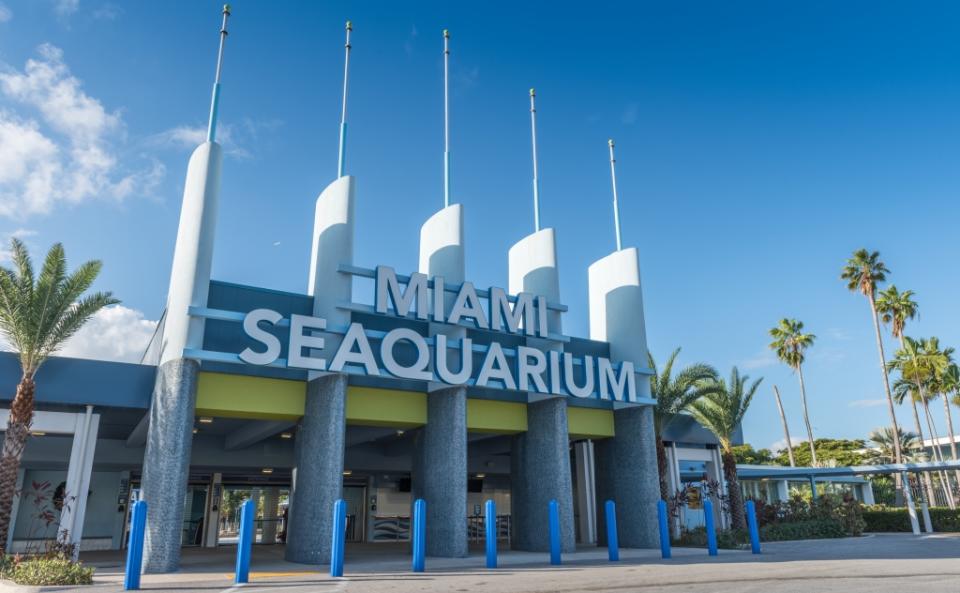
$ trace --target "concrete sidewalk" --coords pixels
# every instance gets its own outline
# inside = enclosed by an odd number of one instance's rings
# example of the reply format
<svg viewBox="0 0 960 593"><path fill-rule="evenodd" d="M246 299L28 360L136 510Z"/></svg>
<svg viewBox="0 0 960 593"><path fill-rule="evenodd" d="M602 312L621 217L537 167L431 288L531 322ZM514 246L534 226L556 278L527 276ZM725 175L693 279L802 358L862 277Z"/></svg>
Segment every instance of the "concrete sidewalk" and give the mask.
<svg viewBox="0 0 960 593"><path fill-rule="evenodd" d="M609 563L605 548L585 548L563 556L563 566L550 567L548 553L500 552L498 570L486 570L481 549L474 550L467 559L428 559L426 573L411 573L408 545L396 544L347 546L344 579L330 579L327 566L308 566L283 562L283 546L255 546L253 553L250 584L242 587L244 593L338 591L361 593L419 593L425 591L469 591L473 593L520 593L600 591L681 591L695 593L726 591L766 593L821 592L855 593L960 592L960 534L938 534L918 537L907 534L880 534L854 538L766 543L760 556L749 552L721 550L718 557L709 557L704 549L674 548L672 560L661 560L659 550L621 550L621 562ZM232 584L235 547L210 550L185 549L180 573L142 576L144 591L238 591ZM116 553L85 553L81 559L97 567L95 591L121 591L124 560Z"/></svg>

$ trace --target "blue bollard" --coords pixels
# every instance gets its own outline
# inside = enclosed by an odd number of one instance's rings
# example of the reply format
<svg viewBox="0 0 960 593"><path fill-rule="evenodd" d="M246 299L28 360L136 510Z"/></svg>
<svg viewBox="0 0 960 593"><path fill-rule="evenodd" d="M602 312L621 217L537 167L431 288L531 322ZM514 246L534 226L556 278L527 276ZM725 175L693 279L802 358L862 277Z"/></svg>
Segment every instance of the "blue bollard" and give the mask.
<svg viewBox="0 0 960 593"><path fill-rule="evenodd" d="M486 559L486 568L497 568L497 535L496 506L494 500L487 500L485 504Z"/></svg>
<svg viewBox="0 0 960 593"><path fill-rule="evenodd" d="M549 501L549 526L550 548L550 565L561 565L561 552L560 529L558 504L556 500Z"/></svg>
<svg viewBox="0 0 960 593"><path fill-rule="evenodd" d="M142 565L143 549L147 510L147 501L139 500L133 503L131 511L131 526L129 534L127 558L124 581L124 590L139 590Z"/></svg>
<svg viewBox="0 0 960 593"><path fill-rule="evenodd" d="M661 549L661 554L663 559L671 559L671 551L670 536L667 517L667 509L666 502L661 499L658 503L658 510L659 530Z"/></svg>
<svg viewBox="0 0 960 593"><path fill-rule="evenodd" d="M747 521L750 535L751 545L752 554L760 554L761 552L759 533L755 505L753 501L747 501L746 508Z"/></svg>
<svg viewBox="0 0 960 593"><path fill-rule="evenodd" d="M339 499L334 503L333 516L333 521L330 572L330 577L342 577L344 560L345 548L346 520L346 504L343 499Z"/></svg>
<svg viewBox="0 0 960 593"><path fill-rule="evenodd" d="M422 499L417 499L414 504L413 531L412 535L413 539L413 551L412 572L424 572L425 568L425 532L426 510L426 501Z"/></svg>
<svg viewBox="0 0 960 593"><path fill-rule="evenodd" d="M610 561L619 561L619 548L617 527L615 502L612 500L607 500L605 504L605 518L607 535L608 549L608 557Z"/></svg>
<svg viewBox="0 0 960 593"><path fill-rule="evenodd" d="M256 505L253 500L247 499L241 506L240 524L238 538L236 563L235 574L235 584L249 583L249 573L252 543L254 538L254 516L256 512Z"/></svg>
<svg viewBox="0 0 960 593"><path fill-rule="evenodd" d="M711 556L717 556L718 554L717 542L713 506L712 500L706 499L703 502L703 506L705 518L705 525L707 540L708 554Z"/></svg>

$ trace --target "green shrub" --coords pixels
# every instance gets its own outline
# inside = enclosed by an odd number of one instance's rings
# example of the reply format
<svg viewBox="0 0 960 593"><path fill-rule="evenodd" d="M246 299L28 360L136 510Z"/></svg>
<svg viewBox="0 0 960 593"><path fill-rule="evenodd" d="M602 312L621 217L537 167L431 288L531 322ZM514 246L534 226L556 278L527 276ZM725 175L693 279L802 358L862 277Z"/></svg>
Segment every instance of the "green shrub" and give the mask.
<svg viewBox="0 0 960 593"><path fill-rule="evenodd" d="M79 562L74 562L64 557L56 558L35 557L26 559L15 563L11 571L5 575L12 579L16 584L37 586L50 585L88 585L93 583L94 568L85 566Z"/></svg>
<svg viewBox="0 0 960 593"><path fill-rule="evenodd" d="M863 518L866 524L865 530L869 532L911 532L912 530L907 509L903 508L891 508L883 506L872 506L863 511ZM951 510L947 508L934 507L929 510L932 523L935 532L960 532L960 510ZM922 526L922 516L917 516L920 521Z"/></svg>

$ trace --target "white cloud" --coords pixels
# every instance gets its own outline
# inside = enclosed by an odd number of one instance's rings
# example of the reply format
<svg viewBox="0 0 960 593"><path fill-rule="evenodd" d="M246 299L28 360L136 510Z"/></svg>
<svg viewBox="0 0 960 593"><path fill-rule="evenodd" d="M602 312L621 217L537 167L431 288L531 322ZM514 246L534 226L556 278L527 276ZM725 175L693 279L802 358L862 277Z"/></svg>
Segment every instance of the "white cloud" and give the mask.
<svg viewBox="0 0 960 593"><path fill-rule="evenodd" d="M92 17L97 20L114 20L122 13L122 9L118 6L113 4L105 4L92 11Z"/></svg>
<svg viewBox="0 0 960 593"><path fill-rule="evenodd" d="M157 321L145 319L143 312L120 305L114 305L101 310L67 342L57 355L80 358L129 362L139 362L152 337L157 325Z"/></svg>
<svg viewBox="0 0 960 593"><path fill-rule="evenodd" d="M77 12L79 9L80 0L56 0L54 6L54 10L57 15L62 18L66 18Z"/></svg>
<svg viewBox="0 0 960 593"><path fill-rule="evenodd" d="M123 134L123 123L119 113L107 111L99 100L83 91L81 80L72 75L59 48L45 43L38 48L39 58L28 60L22 72L15 69L0 73L0 93L10 101L18 103L37 113L39 118L28 117L7 109L0 110L0 216L22 219L32 214L49 213L57 202L79 203L92 198L105 197L121 200L136 193L149 194L164 175L163 165L154 159L148 169L124 173L112 146L112 139Z"/></svg>
<svg viewBox="0 0 960 593"><path fill-rule="evenodd" d="M771 351L768 350L760 352L754 356L741 362L738 366L745 370L752 370L769 367L777 364L779 361Z"/></svg>
<svg viewBox="0 0 960 593"><path fill-rule="evenodd" d="M223 148L225 154L239 160L253 159L254 155L246 146L266 144L262 138L263 132L272 132L281 126L282 122L278 120L254 120L245 116L238 124L228 123L220 123L217 127L217 141ZM150 136L147 140L147 144L156 147L163 147L181 150L192 150L198 145L206 141L207 127L181 125Z"/></svg>
<svg viewBox="0 0 960 593"><path fill-rule="evenodd" d="M882 406L888 402L885 398L880 398L878 399L864 399L854 400L848 403L848 407L853 408L864 408Z"/></svg>
<svg viewBox="0 0 960 593"><path fill-rule="evenodd" d="M768 448L775 453L779 451L786 450L787 446L787 441L785 437L776 441L770 444ZM791 436L791 441L794 447L808 442L808 439L804 438L799 438Z"/></svg>
<svg viewBox="0 0 960 593"><path fill-rule="evenodd" d="M9 7L4 4L5 3L0 2L0 23L4 23L9 21L13 18L13 14Z"/></svg>

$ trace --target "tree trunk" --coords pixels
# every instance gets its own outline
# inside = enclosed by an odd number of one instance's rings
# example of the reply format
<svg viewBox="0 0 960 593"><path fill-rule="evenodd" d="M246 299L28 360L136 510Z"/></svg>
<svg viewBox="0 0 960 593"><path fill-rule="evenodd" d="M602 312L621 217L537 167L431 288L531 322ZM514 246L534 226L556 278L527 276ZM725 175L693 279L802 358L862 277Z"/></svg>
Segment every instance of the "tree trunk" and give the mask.
<svg viewBox="0 0 960 593"><path fill-rule="evenodd" d="M895 459L896 463L902 463L902 455L899 436L900 433L895 413L895 409L886 368L886 363L879 322L874 295L872 292L867 295L869 300L874 327L886 397L894 435L894 445Z"/></svg>
<svg viewBox="0 0 960 593"><path fill-rule="evenodd" d="M932 442L932 449L935 461L943 462L943 456L939 446L939 436L929 409L928 401L925 398L922 403L924 408L926 418ZM938 473L949 508L954 509L956 505L953 494L953 488L948 477L947 473L941 470Z"/></svg>
<svg viewBox="0 0 960 593"><path fill-rule="evenodd" d="M807 403L805 391L805 386L802 372L802 368L799 364L796 368L799 379L804 417L811 455L811 466L817 467L818 463L815 448L814 438L812 428L809 419Z"/></svg>
<svg viewBox="0 0 960 593"><path fill-rule="evenodd" d="M936 505L935 491L933 487L933 483L931 479L930 472L922 472L923 478L928 500L928 504L932 507ZM922 426L921 424L917 407L917 402L911 397L912 410L913 412L915 422L915 426L922 450L924 440Z"/></svg>
<svg viewBox="0 0 960 593"><path fill-rule="evenodd" d="M736 529L746 529L746 523L743 499L737 476L736 463L735 457L731 451L727 450L722 450L721 455L724 476L727 486L730 512L732 527Z"/></svg>
<svg viewBox="0 0 960 593"><path fill-rule="evenodd" d="M795 468L795 460L792 448L792 442L790 437L788 425L778 388L775 384L773 388L778 409L781 417L786 441L790 466Z"/></svg>
<svg viewBox="0 0 960 593"><path fill-rule="evenodd" d="M660 492L661 499L669 503L670 499L670 495L668 485L667 473L668 469L665 448L662 437L663 436L657 435L656 440L657 456Z"/></svg>
<svg viewBox="0 0 960 593"><path fill-rule="evenodd" d="M16 394L12 403L7 427L4 437L2 453L0 453L0 553L6 553L6 544L9 531L12 527L10 522L13 500L15 495L17 476L23 452L30 433L34 412L35 384L32 376L24 376L18 385Z"/></svg>
<svg viewBox="0 0 960 593"><path fill-rule="evenodd" d="M952 415L948 395L945 393L942 394L946 420L948 436L950 440L951 455L953 460L958 460L957 447L953 428ZM955 477L960 485L960 470L955 470Z"/></svg>

